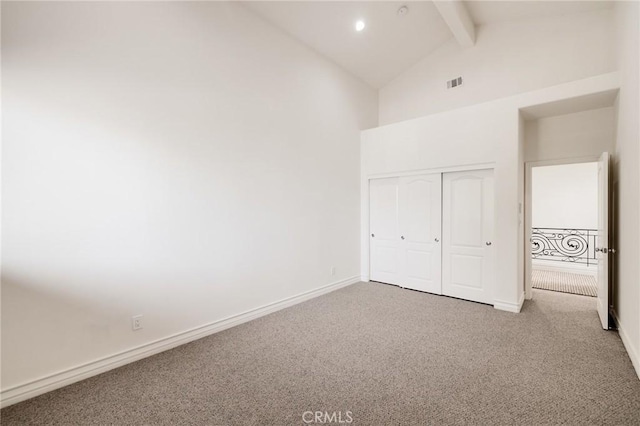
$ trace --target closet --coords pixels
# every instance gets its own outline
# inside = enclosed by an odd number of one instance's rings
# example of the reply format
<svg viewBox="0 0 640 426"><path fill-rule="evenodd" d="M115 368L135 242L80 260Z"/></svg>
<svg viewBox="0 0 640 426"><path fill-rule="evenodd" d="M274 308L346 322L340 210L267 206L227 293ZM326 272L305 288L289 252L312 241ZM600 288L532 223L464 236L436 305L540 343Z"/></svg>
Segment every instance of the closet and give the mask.
<svg viewBox="0 0 640 426"><path fill-rule="evenodd" d="M493 170L475 170L461 172L428 174L377 179L370 179L370 280L437 294L442 294L479 302L493 304L492 290L495 272L493 243L494 211Z"/></svg>

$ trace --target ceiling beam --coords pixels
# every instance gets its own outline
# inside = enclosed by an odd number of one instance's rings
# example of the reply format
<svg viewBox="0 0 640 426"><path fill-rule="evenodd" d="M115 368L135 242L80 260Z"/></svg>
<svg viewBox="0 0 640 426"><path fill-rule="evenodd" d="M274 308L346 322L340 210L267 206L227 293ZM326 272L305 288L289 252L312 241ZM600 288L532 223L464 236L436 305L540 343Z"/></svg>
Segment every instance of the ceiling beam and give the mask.
<svg viewBox="0 0 640 426"><path fill-rule="evenodd" d="M449 0L447 1L433 1L435 6L450 29L459 44L464 47L472 47L475 43L475 25L462 1L460 0Z"/></svg>

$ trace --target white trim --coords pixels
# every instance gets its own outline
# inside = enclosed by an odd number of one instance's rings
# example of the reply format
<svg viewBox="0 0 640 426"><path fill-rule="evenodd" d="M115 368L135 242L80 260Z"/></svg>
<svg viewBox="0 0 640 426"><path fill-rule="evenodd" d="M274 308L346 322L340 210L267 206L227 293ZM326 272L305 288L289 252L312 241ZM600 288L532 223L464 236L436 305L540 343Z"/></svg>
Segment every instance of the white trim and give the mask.
<svg viewBox="0 0 640 426"><path fill-rule="evenodd" d="M619 335L630 359L638 377L640 380L640 355L635 349L632 343L631 339L624 328L620 322L616 311L612 309L612 315L617 326Z"/></svg>
<svg viewBox="0 0 640 426"><path fill-rule="evenodd" d="M5 407L28 399L136 361L238 325L350 285L360 281L361 276L355 276L275 302L195 328L182 332L118 353L37 379L0 391L0 407Z"/></svg>
<svg viewBox="0 0 640 426"><path fill-rule="evenodd" d="M495 169L495 162L491 162L487 163L469 164L457 166L413 170L371 174L367 175L366 180L399 177L416 176L416 175L445 173L463 171L471 171L491 169Z"/></svg>
<svg viewBox="0 0 640 426"><path fill-rule="evenodd" d="M524 241L525 291L525 295L526 299L532 299L532 285L531 278L533 266L532 267L531 246L530 242L532 236L531 232L532 226L532 168L535 167L559 165L598 162L599 156L586 156L582 157L566 158L559 159L535 161L525 161L525 180L524 184L525 188L524 217Z"/></svg>
<svg viewBox="0 0 640 426"><path fill-rule="evenodd" d="M525 298L524 292L520 297L519 301L516 303L506 302L504 301L494 300L494 308L500 310L515 313L519 313L523 305Z"/></svg>
<svg viewBox="0 0 640 426"><path fill-rule="evenodd" d="M579 157L569 157L565 158L544 160L528 161L525 162L528 166L533 167L538 167L560 165L576 164L585 163L591 163L598 162L600 157L598 156L583 156Z"/></svg>
<svg viewBox="0 0 640 426"><path fill-rule="evenodd" d="M558 272L562 272L580 275L586 275L590 276L597 277L597 265L592 265L588 266L581 264L577 265L566 262L562 263L558 262L549 262L539 261L539 263L533 260L532 270L551 271Z"/></svg>

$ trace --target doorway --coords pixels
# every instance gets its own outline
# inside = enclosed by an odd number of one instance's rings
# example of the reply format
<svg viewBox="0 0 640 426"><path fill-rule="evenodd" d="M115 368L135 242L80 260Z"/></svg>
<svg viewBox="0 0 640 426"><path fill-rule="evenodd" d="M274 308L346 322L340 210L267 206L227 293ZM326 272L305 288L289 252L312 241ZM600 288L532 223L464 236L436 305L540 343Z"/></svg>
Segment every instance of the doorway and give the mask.
<svg viewBox="0 0 640 426"><path fill-rule="evenodd" d="M538 290L572 294L582 297L593 297L603 328L608 329L610 325L609 309L610 289L609 256L612 252L609 246L609 154L605 153L599 158L578 159L570 161L530 162L526 164L526 211L525 230L527 237L525 271L525 290L528 298L532 297L534 289Z"/></svg>
<svg viewBox="0 0 640 426"><path fill-rule="evenodd" d="M598 229L598 162L593 162L540 166L532 166L532 195L531 259L532 265L532 288L595 297L597 296L597 271L596 242Z"/></svg>

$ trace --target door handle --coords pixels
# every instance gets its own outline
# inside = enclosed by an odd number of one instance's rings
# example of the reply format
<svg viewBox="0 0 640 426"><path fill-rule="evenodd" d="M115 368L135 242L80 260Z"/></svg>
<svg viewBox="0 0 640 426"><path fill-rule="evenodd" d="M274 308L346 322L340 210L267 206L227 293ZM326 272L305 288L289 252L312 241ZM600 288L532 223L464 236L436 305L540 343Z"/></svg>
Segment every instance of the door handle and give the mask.
<svg viewBox="0 0 640 426"><path fill-rule="evenodd" d="M435 238L435 242L439 242L439 238Z"/></svg>
<svg viewBox="0 0 640 426"><path fill-rule="evenodd" d="M374 235L372 232L371 237L375 237L375 233Z"/></svg>
<svg viewBox="0 0 640 426"><path fill-rule="evenodd" d="M610 250L609 248L609 253L614 254L616 253L616 249L612 248Z"/></svg>
<svg viewBox="0 0 640 426"><path fill-rule="evenodd" d="M595 252L599 252L602 250L600 248L596 247L595 250Z"/></svg>
<svg viewBox="0 0 640 426"><path fill-rule="evenodd" d="M492 244L493 243L489 241L485 243L487 246L491 246Z"/></svg>
<svg viewBox="0 0 640 426"><path fill-rule="evenodd" d="M401 236L401 239L403 240L406 238L403 236Z"/></svg>

